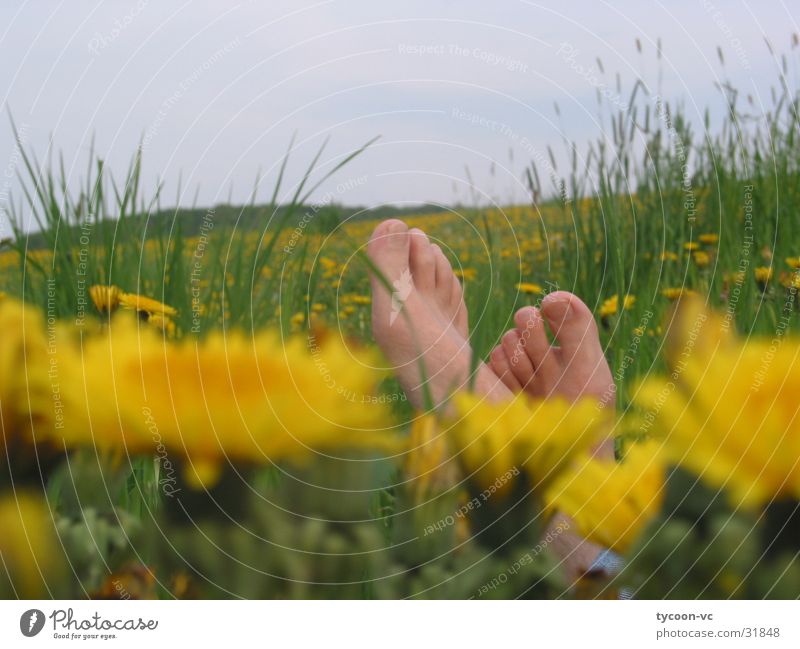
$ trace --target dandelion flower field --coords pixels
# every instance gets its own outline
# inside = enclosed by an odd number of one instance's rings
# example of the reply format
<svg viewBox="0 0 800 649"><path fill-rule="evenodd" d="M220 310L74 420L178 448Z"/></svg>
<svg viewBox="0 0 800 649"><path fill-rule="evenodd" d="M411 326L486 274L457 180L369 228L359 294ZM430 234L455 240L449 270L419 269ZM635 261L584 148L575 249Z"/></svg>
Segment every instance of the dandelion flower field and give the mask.
<svg viewBox="0 0 800 649"><path fill-rule="evenodd" d="M800 344L797 333L800 274L800 96L783 86L771 110L750 121L732 97L727 121L696 136L679 108L641 98L637 108L615 115L614 142L596 141L546 188L533 164L525 172L532 199L530 205L475 204L401 215L442 247L464 287L474 356L483 360L513 323L514 311L560 289L580 295L593 311L617 389L605 402L518 398L500 405L462 391L437 412L415 413L371 337L370 263L363 249L379 219L373 211L314 204L309 197L371 143L325 172L310 163L298 187L275 187L271 202L196 210L165 210L141 185L141 156L116 180L92 152L83 188L71 188L57 167L42 165L20 144L25 193L14 205L15 233L0 251L0 403L4 461L0 470L0 596L12 597L169 598L553 598L557 597L794 598L800 595ZM569 517L571 531L623 556L623 570L567 580L550 545L565 528L553 523L557 511ZM617 460L594 457L593 446L610 435L615 438Z"/></svg>

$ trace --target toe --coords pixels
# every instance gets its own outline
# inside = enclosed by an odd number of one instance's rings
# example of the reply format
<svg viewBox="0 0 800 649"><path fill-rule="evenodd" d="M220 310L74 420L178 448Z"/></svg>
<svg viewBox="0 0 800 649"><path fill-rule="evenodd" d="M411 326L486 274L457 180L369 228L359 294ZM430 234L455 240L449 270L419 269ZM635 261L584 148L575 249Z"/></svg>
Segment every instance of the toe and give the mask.
<svg viewBox="0 0 800 649"><path fill-rule="evenodd" d="M558 358L548 339L544 320L539 309L529 305L517 311L514 320L521 338L524 342L524 349L535 370L537 377L549 385L554 385L560 372Z"/></svg>
<svg viewBox="0 0 800 649"><path fill-rule="evenodd" d="M591 363L595 363L603 358L602 348L600 344L596 322L590 309L578 298L573 294L561 290L548 295L543 299L541 310L561 348L561 356L563 365Z"/></svg>
<svg viewBox="0 0 800 649"><path fill-rule="evenodd" d="M452 281L454 277L450 263L440 248L437 244L430 244L432 249L435 261L435 286L437 298L442 308L449 309L451 301L452 287Z"/></svg>
<svg viewBox="0 0 800 649"><path fill-rule="evenodd" d="M513 392L518 392L522 390L522 386L517 379L511 370L510 363L503 347L499 344L490 354L489 366L492 370L504 384L508 388Z"/></svg>
<svg viewBox="0 0 800 649"><path fill-rule="evenodd" d="M455 275L452 275L451 283L450 300L450 306L454 309L463 302L463 289L461 283Z"/></svg>
<svg viewBox="0 0 800 649"><path fill-rule="evenodd" d="M453 286L451 290L450 305L451 312L455 313L454 320L454 325L457 331L463 336L467 338L469 334L468 325L468 314L466 305L464 299L462 286L457 277L453 274L452 282Z"/></svg>
<svg viewBox="0 0 800 649"><path fill-rule="evenodd" d="M524 349L522 340L517 330L511 330L504 334L501 343L506 355L512 373L523 388L530 384L534 378L534 368Z"/></svg>
<svg viewBox="0 0 800 649"><path fill-rule="evenodd" d="M422 291L434 291L436 283L436 260L434 252L426 234L420 229L414 228L409 231L410 237L410 251L409 255L411 272L414 284L416 288Z"/></svg>
<svg viewBox="0 0 800 649"><path fill-rule="evenodd" d="M374 230L367 247L368 256L386 281L390 283L399 279L403 273L409 266L409 260L410 240L408 227L402 221L391 219L380 223ZM384 283L373 273L372 278L376 288ZM389 290L384 285L384 291Z"/></svg>

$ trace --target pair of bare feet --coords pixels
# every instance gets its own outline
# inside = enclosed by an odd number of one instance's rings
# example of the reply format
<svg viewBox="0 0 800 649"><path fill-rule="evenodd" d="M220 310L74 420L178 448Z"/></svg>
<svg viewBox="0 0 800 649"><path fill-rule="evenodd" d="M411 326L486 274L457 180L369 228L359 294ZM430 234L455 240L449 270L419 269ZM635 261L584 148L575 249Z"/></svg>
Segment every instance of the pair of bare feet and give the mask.
<svg viewBox="0 0 800 649"><path fill-rule="evenodd" d="M607 400L614 393L612 376L600 343L594 318L589 308L573 294L561 291L550 293L542 301L540 307L528 306L518 310L513 319L517 327L505 333L500 343L492 352L488 363L473 362L468 330L467 311L461 286L442 250L419 229L410 229L401 220L387 220L376 228L368 244L368 255L382 277L372 273L373 304L372 321L374 337L394 369L411 403L422 410L426 385L433 406L441 405L452 393L468 387L494 401L504 401L523 391L534 397L562 396L572 400L585 397ZM568 577L575 579L586 571L599 553L599 548L570 533L558 535L554 548L561 558ZM604 442L597 454L613 457L613 445ZM547 327L559 345L552 345L548 340ZM567 520L560 516L556 524Z"/></svg>
<svg viewBox="0 0 800 649"><path fill-rule="evenodd" d="M373 302L372 324L375 339L391 363L411 402L418 408L423 408L423 385L427 385L434 404L441 404L453 392L467 387L471 380L471 359L466 308L460 283L442 250L419 229L410 229L400 220L387 220L376 228L368 245L368 255L385 279L392 284L391 292L376 274L372 274ZM613 380L598 337L596 323L590 309L573 294L560 291L545 295L540 307L526 306L515 313L515 327L503 335L501 342L492 352L488 364L479 361L474 367L474 390L494 400L504 400L521 391L536 397L562 396L572 400L586 396L602 399L613 393ZM558 342L558 346L550 345L547 326ZM420 361L424 367L424 378L420 371Z"/></svg>

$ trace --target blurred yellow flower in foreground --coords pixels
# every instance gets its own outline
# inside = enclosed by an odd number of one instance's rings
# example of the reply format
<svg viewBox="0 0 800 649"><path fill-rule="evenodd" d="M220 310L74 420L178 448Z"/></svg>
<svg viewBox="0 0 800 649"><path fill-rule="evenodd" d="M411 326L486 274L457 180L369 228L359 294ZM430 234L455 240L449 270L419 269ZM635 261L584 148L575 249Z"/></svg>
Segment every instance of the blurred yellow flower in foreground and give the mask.
<svg viewBox="0 0 800 649"><path fill-rule="evenodd" d="M453 398L457 415L449 430L455 452L460 455L460 462L483 486L490 485L513 468L526 471L533 487L542 488L554 479L575 457L586 453L610 434L612 415L591 399L575 403L559 398L531 401L522 395L511 401L494 404L472 394L460 394Z"/></svg>
<svg viewBox="0 0 800 649"><path fill-rule="evenodd" d="M624 553L637 538L646 524L660 512L663 499L665 467L658 453L658 444L653 442L632 446L622 462L585 457L576 462L574 467L560 475L544 495L549 509L563 513L572 518L583 535L589 540Z"/></svg>
<svg viewBox="0 0 800 649"><path fill-rule="evenodd" d="M51 596L49 581L56 585L60 578L61 566L58 559L60 550L48 507L42 497L21 491L0 497L0 559L4 568L0 571L0 595L4 598L45 598Z"/></svg>
<svg viewBox="0 0 800 649"><path fill-rule="evenodd" d="M664 441L668 459L685 467L716 488L725 488L734 504L755 509L782 495L800 496L800 343L781 334L770 340L751 339L744 343L735 338L722 318L704 310L697 299L678 311L674 327L667 338L667 357L671 373L667 377L647 379L636 392L635 401L643 412L643 426Z"/></svg>
<svg viewBox="0 0 800 649"><path fill-rule="evenodd" d="M10 469L21 469L19 463L24 458L30 461L35 459L33 444L40 441L48 431L61 429L72 402L71 396L78 384L73 374L77 358L71 337L59 321L47 330L42 312L13 299L0 301L0 424L0 458L7 454L16 458L17 464Z"/></svg>
<svg viewBox="0 0 800 649"><path fill-rule="evenodd" d="M404 469L416 502L423 503L429 498L443 492L455 483L454 464L447 452L447 434L439 425L435 415L431 414L417 416L412 425L408 442L408 450L404 462Z"/></svg>
<svg viewBox="0 0 800 649"><path fill-rule="evenodd" d="M173 343L125 318L112 323L108 336L98 336L85 342L74 380L85 383L85 409L89 423L76 416L65 420L64 430L55 432L70 446L89 445L137 454L153 454L162 442L169 453L187 458L193 470L186 475L199 483L213 483L225 460L260 463L308 459L318 452L352 448L389 448L395 440L382 430L389 422L386 407L361 401L372 395L383 374L369 368L376 365L372 352L350 348L334 335L315 334L283 340L273 331L247 336L238 332L212 335L202 342Z"/></svg>

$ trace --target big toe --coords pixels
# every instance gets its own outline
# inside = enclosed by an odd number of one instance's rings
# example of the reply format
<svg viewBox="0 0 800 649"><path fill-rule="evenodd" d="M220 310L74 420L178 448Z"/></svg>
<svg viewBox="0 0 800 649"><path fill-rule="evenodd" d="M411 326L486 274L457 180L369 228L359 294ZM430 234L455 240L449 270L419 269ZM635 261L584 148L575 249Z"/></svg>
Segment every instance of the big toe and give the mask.
<svg viewBox="0 0 800 649"><path fill-rule="evenodd" d="M542 300L541 311L561 348L562 362L567 366L574 362L579 364L588 363L596 363L604 357L598 334L597 324L591 311L578 297L571 293L563 291L558 291L549 294Z"/></svg>
<svg viewBox="0 0 800 649"><path fill-rule="evenodd" d="M395 219L389 219L379 224L374 230L367 247L368 255L375 267L371 274L375 288L383 284L385 290L391 292L390 284L400 279L404 273L409 271L409 261L410 239L408 226L402 221Z"/></svg>

